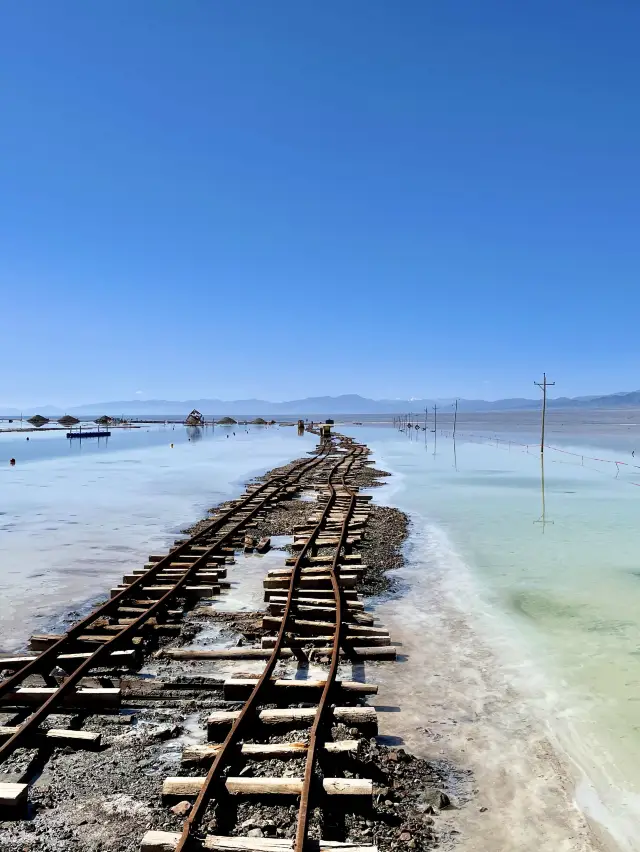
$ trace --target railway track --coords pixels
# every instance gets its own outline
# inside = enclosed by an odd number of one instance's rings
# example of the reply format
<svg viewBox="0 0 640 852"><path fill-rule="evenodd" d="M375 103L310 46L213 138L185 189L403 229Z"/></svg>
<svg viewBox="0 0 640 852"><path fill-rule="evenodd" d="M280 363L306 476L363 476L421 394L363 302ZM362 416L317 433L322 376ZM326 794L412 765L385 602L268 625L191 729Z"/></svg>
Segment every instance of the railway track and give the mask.
<svg viewBox="0 0 640 852"><path fill-rule="evenodd" d="M368 449L349 443L345 452L334 457L314 511L293 546L299 550L288 569L271 573L264 581L269 613L262 624L278 635L263 637L260 653L272 646L264 669L257 679L235 678L225 681L225 698L248 696L240 710L213 712L208 720L209 738L219 739L220 732L227 731L222 742L186 751L184 763L211 763L207 776L166 778L163 787L164 798L196 797L180 833L149 831L142 841L142 852L183 852L192 848L294 852L311 848L354 849L354 844L309 836L312 811L321 804L331 809L333 797L348 800L350 807L371 807L373 790L371 779L328 775L337 757L357 753L358 739L334 740L331 729L339 720L370 734L377 730L375 709L359 703L360 699L376 692L375 684L337 679L340 658L358 662L367 657L395 658L386 631L372 626L373 618L366 614L352 587L362 566L353 551L367 521L368 498L358 496L358 489L349 484L351 469L365 461ZM241 797L299 797L296 831L293 839L232 836L204 833L202 826L210 823L212 802L220 806L230 794ZM299 776L265 776L250 769L261 761L304 757L304 772ZM274 677L275 669L293 657L304 666L312 660L326 659L324 676L312 678ZM300 742L283 742L276 732L311 725L307 736ZM190 657L219 659L226 653L212 651ZM289 706L310 699L317 695L315 706ZM376 640L385 644L367 648L362 643ZM253 656L253 649L240 649L242 656ZM170 655L181 659L181 651L167 651ZM236 774L248 766L249 774ZM357 847L364 852L376 847Z"/></svg>
<svg viewBox="0 0 640 852"><path fill-rule="evenodd" d="M184 769L201 773L165 778L160 792L165 803L185 799L191 803L181 832L149 830L141 839L141 852L188 852L193 849L244 850L287 852L326 848L327 852L375 852L375 848L324 835L321 815L342 808L368 809L372 807L373 782L353 768L361 737L377 733L376 709L361 702L378 690L374 684L340 674L340 667L361 669L363 660L396 659L387 631L374 625L355 589L363 568L358 547L368 519L369 498L358 493L353 474L367 461L368 449L348 439L322 444L313 457L246 491L204 529L185 541L177 542L168 554L155 557L112 591L112 598L60 637L33 637L40 654L0 659L0 668L16 670L0 684L0 707L37 707L28 718L14 728L0 728L0 765L17 749L52 740L48 745L96 746L92 732L47 729L47 717L67 707L118 705L120 689L88 686L90 676L139 664L144 644L159 634L177 632L184 609L221 592L241 534L250 530L257 517L304 485L316 489L317 500L309 503L308 521L295 528L291 556L284 567L270 571L264 579L266 610L260 646L224 649L168 648L161 652L170 661L264 659L262 673L225 678L222 697L236 709L212 711L207 720L208 744L183 749ZM298 803L295 837L243 837L221 817L230 796L236 801L267 797L272 801ZM28 794L28 784L0 783L0 805L21 808ZM293 759L302 770L294 776L283 767ZM264 774L264 765L282 767L281 774ZM211 833L212 824L228 833ZM39 677L45 686L32 686Z"/></svg>
<svg viewBox="0 0 640 852"><path fill-rule="evenodd" d="M112 705L120 700L120 690L116 688L78 688L79 684L97 670L117 669L140 659L141 641L145 633L170 628L183 611L183 607L220 591L222 577L226 575L225 561L238 534L260 512L298 487L302 478L324 462L329 447L320 447L315 456L296 465L289 472L248 488L246 494L212 520L204 530L173 547L169 553L124 580L123 584L112 591L111 599L74 625L62 636L32 637L32 648L42 651L36 655L0 658L0 670L14 670L0 685L0 707L17 709L38 705L36 710L20 725L0 728L0 766L19 748L32 746L45 737L52 743L79 747L96 745L100 737L80 736L78 732L55 731L53 735L43 727L47 717L63 708ZM0 781L0 808L21 810L28 792L28 784ZM32 683L34 678L44 681L44 686L24 685L26 681Z"/></svg>

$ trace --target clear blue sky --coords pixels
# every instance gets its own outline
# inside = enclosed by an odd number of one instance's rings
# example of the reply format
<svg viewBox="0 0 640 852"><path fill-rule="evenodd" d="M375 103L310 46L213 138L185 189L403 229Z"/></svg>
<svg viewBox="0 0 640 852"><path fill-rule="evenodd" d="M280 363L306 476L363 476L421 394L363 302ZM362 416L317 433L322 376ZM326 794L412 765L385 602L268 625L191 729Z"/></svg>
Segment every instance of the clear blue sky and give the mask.
<svg viewBox="0 0 640 852"><path fill-rule="evenodd" d="M2 370L0 405L69 404L111 399L257 396L277 400L315 394L356 392L373 397L538 395L532 383L546 369L563 395L636 389L640 337L640 3L585 0L447 0L326 0L317 4L298 0L111 0L107 2L22 0L2 5L0 68L0 251Z"/></svg>

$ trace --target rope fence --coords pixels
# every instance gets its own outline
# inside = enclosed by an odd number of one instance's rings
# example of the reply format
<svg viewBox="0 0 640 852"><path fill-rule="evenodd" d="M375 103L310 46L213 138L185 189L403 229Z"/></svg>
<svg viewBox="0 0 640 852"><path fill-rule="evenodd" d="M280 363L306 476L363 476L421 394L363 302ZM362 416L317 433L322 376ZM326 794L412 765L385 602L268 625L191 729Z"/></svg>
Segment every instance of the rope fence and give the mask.
<svg viewBox="0 0 640 852"><path fill-rule="evenodd" d="M465 440L476 439L493 444L500 449L522 448L520 451L530 455L540 456L540 443L529 444L497 437L459 430L456 435ZM580 463L572 466L584 466L585 460L608 464L616 466L616 474L614 478L618 478L621 467L640 470L640 464L633 463L620 460L597 457L564 449L556 446L544 443L545 450L549 450L580 459ZM440 434L445 437L454 437L451 431L439 430ZM640 483L624 479L622 481L640 488ZM570 462L563 462L558 459L547 459L552 463L559 463L570 464ZM589 470L607 475L604 471L588 466Z"/></svg>

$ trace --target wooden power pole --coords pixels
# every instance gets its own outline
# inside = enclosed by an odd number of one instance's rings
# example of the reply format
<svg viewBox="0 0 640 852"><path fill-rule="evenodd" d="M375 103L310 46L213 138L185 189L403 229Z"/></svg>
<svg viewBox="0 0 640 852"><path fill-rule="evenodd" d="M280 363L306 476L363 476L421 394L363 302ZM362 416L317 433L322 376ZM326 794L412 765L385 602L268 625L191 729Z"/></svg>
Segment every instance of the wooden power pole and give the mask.
<svg viewBox="0 0 640 852"><path fill-rule="evenodd" d="M434 456L436 455L437 447L437 404L434 404Z"/></svg>
<svg viewBox="0 0 640 852"><path fill-rule="evenodd" d="M456 399L455 402L454 420L453 423L453 438L455 441L456 429L457 419L458 403L458 399Z"/></svg>
<svg viewBox="0 0 640 852"><path fill-rule="evenodd" d="M546 373L543 373L543 383L535 382L533 383L542 390L543 394L542 416L541 427L541 454L545 453L544 452L545 424L546 413L547 387L555 386L555 382L548 382L546 378Z"/></svg>

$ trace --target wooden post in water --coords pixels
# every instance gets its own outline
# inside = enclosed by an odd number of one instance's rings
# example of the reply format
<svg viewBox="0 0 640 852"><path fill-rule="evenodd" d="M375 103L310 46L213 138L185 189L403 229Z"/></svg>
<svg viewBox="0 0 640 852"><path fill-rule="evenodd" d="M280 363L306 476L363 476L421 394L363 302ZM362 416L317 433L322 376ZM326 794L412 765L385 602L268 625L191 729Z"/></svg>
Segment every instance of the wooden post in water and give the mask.
<svg viewBox="0 0 640 852"><path fill-rule="evenodd" d="M436 455L437 443L437 404L434 404L434 456Z"/></svg>
<svg viewBox="0 0 640 852"><path fill-rule="evenodd" d="M456 429L457 417L458 404L458 400L456 397L455 404L454 418L453 427L453 438L455 442Z"/></svg>

